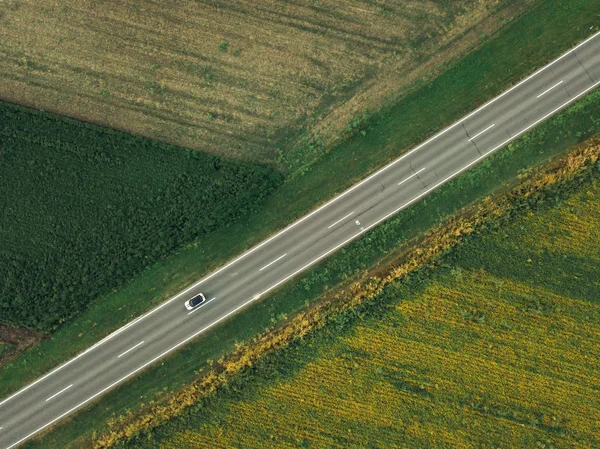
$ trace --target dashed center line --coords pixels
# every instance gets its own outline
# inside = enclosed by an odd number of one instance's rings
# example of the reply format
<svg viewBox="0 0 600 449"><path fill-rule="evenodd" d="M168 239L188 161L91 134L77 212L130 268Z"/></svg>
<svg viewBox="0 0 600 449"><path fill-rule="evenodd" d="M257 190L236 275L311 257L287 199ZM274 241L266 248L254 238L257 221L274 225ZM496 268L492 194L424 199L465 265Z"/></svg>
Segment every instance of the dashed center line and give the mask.
<svg viewBox="0 0 600 449"><path fill-rule="evenodd" d="M539 98L547 93L556 87L563 83L563 79L556 84L539 94L536 98Z"/></svg>
<svg viewBox="0 0 600 449"><path fill-rule="evenodd" d="M404 183L412 178L416 176L426 168L424 167L418 171L414 173L399 183L397 184L400 185Z"/></svg>
<svg viewBox="0 0 600 449"><path fill-rule="evenodd" d="M352 212L340 219L329 226L328 225L328 229L332 228L333 227L341 222L347 218L354 214L354 211Z"/></svg>
<svg viewBox="0 0 600 449"><path fill-rule="evenodd" d="M73 386L73 383L62 390L58 392L46 399L46 402L50 400L67 390Z"/></svg>
<svg viewBox="0 0 600 449"><path fill-rule="evenodd" d="M204 303L198 306L188 313L188 315L190 315L203 307L209 303L216 299L216 297L214 297L208 300Z"/></svg>
<svg viewBox="0 0 600 449"><path fill-rule="evenodd" d="M469 139L467 140L471 141L484 133L495 126L495 124L493 124L491 125L482 131L478 133Z"/></svg>
<svg viewBox="0 0 600 449"><path fill-rule="evenodd" d="M268 264L259 269L259 271L261 271L265 269L278 261L287 255L288 254L283 254L283 255L274 260Z"/></svg>
<svg viewBox="0 0 600 449"><path fill-rule="evenodd" d="M117 358L119 358L131 351L133 350L145 342L143 341L140 342L122 353L120 355L119 354Z"/></svg>

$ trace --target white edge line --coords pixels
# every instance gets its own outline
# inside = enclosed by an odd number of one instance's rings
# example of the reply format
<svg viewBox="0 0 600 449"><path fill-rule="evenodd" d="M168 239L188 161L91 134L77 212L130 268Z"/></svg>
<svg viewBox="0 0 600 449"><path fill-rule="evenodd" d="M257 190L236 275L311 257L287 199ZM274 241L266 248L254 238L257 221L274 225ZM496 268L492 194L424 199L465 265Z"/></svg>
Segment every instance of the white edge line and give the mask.
<svg viewBox="0 0 600 449"><path fill-rule="evenodd" d="M428 189L377 221L362 230L339 245L319 257L287 277L267 289L258 295L261 296L275 288L280 284L285 282L332 252L356 238L356 237L382 222L427 194L442 184L448 181L500 148L504 147L508 143L514 140L519 136L569 104L597 86L600 85L600 81L590 87L544 116L514 135L513 137L507 140L480 156L456 172L443 179L432 187Z"/></svg>
<svg viewBox="0 0 600 449"><path fill-rule="evenodd" d="M88 352L112 338L130 326L140 321L168 304L193 288L199 285L248 255L316 213L341 198L372 178L386 170L430 142L444 134L475 114L492 104L499 99L564 58L588 42L600 35L600 32L597 32L546 65L542 67L510 88L488 102L473 111L456 122L392 162L376 171L364 179L308 214L302 217L295 222L289 225L274 235L241 255L235 259L168 300L118 329L84 351L0 402L0 406L12 399L71 363Z"/></svg>
<svg viewBox="0 0 600 449"><path fill-rule="evenodd" d="M133 350L144 343L144 341L142 341L140 342L122 353L120 355L119 354L117 358L119 358L131 351Z"/></svg>
<svg viewBox="0 0 600 449"><path fill-rule="evenodd" d="M259 271L261 271L265 269L278 261L287 255L287 253L286 253L266 265L259 269Z"/></svg>
<svg viewBox="0 0 600 449"><path fill-rule="evenodd" d="M73 384L70 384L70 385L56 393L45 400L47 402L54 398L60 394L67 390L73 386Z"/></svg>
<svg viewBox="0 0 600 449"><path fill-rule="evenodd" d="M332 228L333 227L342 221L349 217L356 212L354 211L352 212L340 219L329 226L328 225L328 229Z"/></svg>
<svg viewBox="0 0 600 449"><path fill-rule="evenodd" d="M539 98L547 93L556 87L563 83L563 79L556 84L539 94L536 98L540 99Z"/></svg>
<svg viewBox="0 0 600 449"><path fill-rule="evenodd" d="M9 446L5 449L11 449L22 442L51 425L110 389L127 379L154 362L186 343L230 316L268 292L297 274L311 265L317 262L344 244L352 240L409 205L439 186L462 172L477 162L503 146L550 116L600 84L599 81L540 119L528 126L511 138L484 154L454 173L384 217L353 236L334 248L305 266L301 269L270 287L263 292L255 296L189 337L165 351L159 355L103 389L38 429Z"/></svg>
<svg viewBox="0 0 600 449"><path fill-rule="evenodd" d="M492 124L485 129L481 131L472 137L467 140L471 141L478 137L487 131L495 126L495 124Z"/></svg>
<svg viewBox="0 0 600 449"><path fill-rule="evenodd" d="M398 185L400 185L411 179L416 176L426 168L424 167L418 171L409 176L405 179L398 183Z"/></svg>
<svg viewBox="0 0 600 449"><path fill-rule="evenodd" d="M209 303L216 299L216 297L214 297L209 300L208 300L203 304L202 304L194 309L187 314L190 315L203 307Z"/></svg>

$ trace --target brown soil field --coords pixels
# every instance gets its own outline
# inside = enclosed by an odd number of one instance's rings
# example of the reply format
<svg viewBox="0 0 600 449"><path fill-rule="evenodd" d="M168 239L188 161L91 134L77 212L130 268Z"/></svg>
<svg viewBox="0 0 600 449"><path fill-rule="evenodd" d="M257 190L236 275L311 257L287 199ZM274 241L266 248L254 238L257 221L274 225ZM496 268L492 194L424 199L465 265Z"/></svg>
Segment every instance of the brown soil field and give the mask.
<svg viewBox="0 0 600 449"><path fill-rule="evenodd" d="M378 109L398 97L417 81L434 75L445 64L465 54L480 41L535 4L537 0L418 0L396 1L362 0L228 1L154 0L113 2L85 0L5 0L0 3L0 98L5 100L231 158L264 163L276 162L281 155L317 133L327 147L336 142L347 123L361 111Z"/></svg>
<svg viewBox="0 0 600 449"><path fill-rule="evenodd" d="M41 339L49 337L30 329L13 327L12 326L0 325L0 367L12 360L19 354L30 347L38 345Z"/></svg>

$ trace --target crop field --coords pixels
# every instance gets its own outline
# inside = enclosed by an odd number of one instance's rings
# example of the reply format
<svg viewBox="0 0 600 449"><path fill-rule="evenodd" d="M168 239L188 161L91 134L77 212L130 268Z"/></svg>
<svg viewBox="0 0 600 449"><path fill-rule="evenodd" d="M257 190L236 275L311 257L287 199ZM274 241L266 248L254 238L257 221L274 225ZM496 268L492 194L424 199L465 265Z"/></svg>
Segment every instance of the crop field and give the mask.
<svg viewBox="0 0 600 449"><path fill-rule="evenodd" d="M224 2L215 0L100 2L89 0L6 0L0 6L0 98L21 104L231 158L263 162L283 161L287 150L318 132L318 141L326 143L336 139L351 120L366 109L377 110L388 97L419 79L433 76L440 66L463 54L532 5L536 0L374 1L301 0L289 3L269 0Z"/></svg>
<svg viewBox="0 0 600 449"><path fill-rule="evenodd" d="M252 387L233 389L227 401L214 400L194 414L187 414L154 430L128 447L199 448L296 448L362 447L367 448L467 448L478 447L515 448L592 448L600 446L600 406L598 361L600 354L600 255L597 238L600 227L600 180L596 180L557 206L521 216L509 226L468 238L467 243L451 254L442 267L423 283L393 284L383 292L392 307L384 315L366 319L349 330L320 341L297 346L271 364L266 376L257 375Z"/></svg>
<svg viewBox="0 0 600 449"><path fill-rule="evenodd" d="M121 286L145 268L205 234L229 225L255 208L280 184L281 175L273 170L178 148L136 136L115 132L6 104L0 102L0 159L2 167L0 206L3 215L0 230L0 323L27 327L48 332L77 315L101 295Z"/></svg>

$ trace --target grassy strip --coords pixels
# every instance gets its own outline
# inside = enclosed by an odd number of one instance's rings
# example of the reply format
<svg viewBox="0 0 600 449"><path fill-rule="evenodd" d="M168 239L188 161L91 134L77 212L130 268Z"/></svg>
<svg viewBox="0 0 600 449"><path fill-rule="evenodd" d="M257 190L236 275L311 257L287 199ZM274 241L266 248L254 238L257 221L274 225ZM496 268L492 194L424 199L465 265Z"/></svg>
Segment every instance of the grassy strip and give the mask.
<svg viewBox="0 0 600 449"><path fill-rule="evenodd" d="M100 434L108 428L104 421L112 422L110 418L124 414L143 403L147 406L154 404L168 391L177 391L197 376L198 371L211 366L209 361L221 359L241 341L249 340L279 320L284 319L302 308L309 298L316 298L328 291L329 286L338 284L370 267L387 254L446 217L455 213L462 207L514 181L524 168L537 166L549 157L563 152L577 142L590 136L600 128L596 117L600 117L600 92L595 92L532 131L459 178L443 186L425 200L402 212L307 273L295 284L289 284L274 294L271 300L260 303L243 314L232 317L227 323L204 336L202 345L190 345L161 364L140 375L137 381L120 388L104 397L86 412L77 415L38 442L29 443L31 448L49 445L68 447L87 446L93 430ZM177 404L191 403L179 398ZM162 416L155 413L146 416Z"/></svg>
<svg viewBox="0 0 600 449"><path fill-rule="evenodd" d="M0 396L4 396L86 347L119 325L193 281L200 272L207 272L284 224L313 207L315 201L329 197L399 153L399 148L407 148L428 136L432 131L455 120L472 107L504 89L506 85L519 79L533 67L541 65L590 33L589 26L595 24L595 1L561 3L555 0L546 0L532 12L523 16L492 40L483 44L481 49L423 88L402 100L395 110L390 111L390 124L397 120L401 111L413 111L416 117L418 109L429 108L444 112L430 117L431 122L409 120L404 127L393 129L393 133L401 137L386 145L367 147L365 151L358 151L366 140L360 137L349 143L336 148L308 171L285 184L255 219L212 236L210 240L199 239L198 244L202 249L188 248L166 262L155 265L121 291L109 296L79 319L61 329L50 342L45 342L38 348L20 357L0 372L1 377ZM234 341L249 338L265 328L263 321L252 321L267 311L274 320L299 306L297 296L276 307L274 300L253 307L239 324L246 332L240 332L241 327L227 326L221 339L208 336L215 350L205 358L216 358L228 351ZM474 95L471 103L456 101L464 95L452 85L467 76L473 79L478 77L473 68L487 63L486 73L492 74L483 81L469 86L469 93ZM520 49L524 36L532 36L539 33L525 63L520 52L499 51L495 59L486 56L512 43ZM456 96L439 98L432 95L438 83ZM385 123L373 123L367 136L377 136ZM182 360L182 371L188 374L199 366ZM172 384L173 389L183 383L174 378ZM509 74L504 71L504 67L516 67ZM361 164L349 163L360 157ZM116 414L124 408L118 405L115 409ZM483 54L480 64L478 57Z"/></svg>

